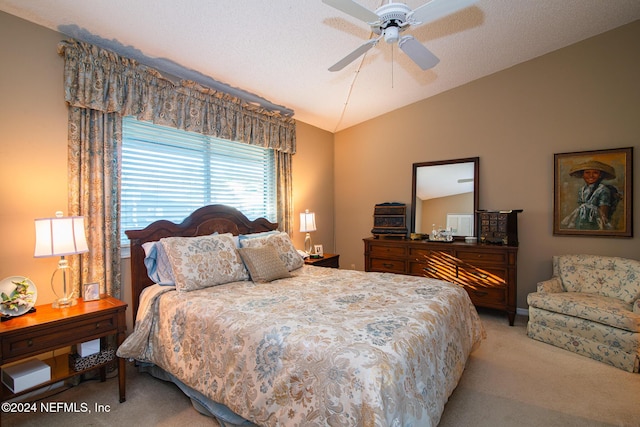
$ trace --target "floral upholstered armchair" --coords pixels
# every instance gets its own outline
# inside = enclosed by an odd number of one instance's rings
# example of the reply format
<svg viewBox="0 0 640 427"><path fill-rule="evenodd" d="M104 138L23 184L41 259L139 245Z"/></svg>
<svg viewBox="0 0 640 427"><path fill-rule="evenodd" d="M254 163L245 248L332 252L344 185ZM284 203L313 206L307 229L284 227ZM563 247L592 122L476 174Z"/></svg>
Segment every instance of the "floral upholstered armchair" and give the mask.
<svg viewBox="0 0 640 427"><path fill-rule="evenodd" d="M537 291L528 295L529 319L527 330L528 336L534 339L554 345L631 372L639 372L640 364L640 261L624 258L589 255L564 255L553 257L553 277L548 280L538 283Z"/></svg>

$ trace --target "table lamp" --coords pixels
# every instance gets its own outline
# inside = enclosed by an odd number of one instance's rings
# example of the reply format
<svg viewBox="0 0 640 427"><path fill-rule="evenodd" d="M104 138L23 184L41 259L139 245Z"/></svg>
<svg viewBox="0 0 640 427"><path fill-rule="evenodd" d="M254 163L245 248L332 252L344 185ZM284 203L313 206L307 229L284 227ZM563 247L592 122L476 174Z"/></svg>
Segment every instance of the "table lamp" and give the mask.
<svg viewBox="0 0 640 427"><path fill-rule="evenodd" d="M35 220L36 240L34 257L44 257L61 256L57 268L54 272L51 279L51 287L57 298L52 304L54 308L63 308L78 304L75 295L75 291L69 288L71 284L69 266L65 256L89 252L85 236L84 218L79 216L63 217L62 212L58 211L55 218L44 218ZM59 270L62 278L62 296L56 290L56 277Z"/></svg>
<svg viewBox="0 0 640 427"><path fill-rule="evenodd" d="M313 247L311 239L310 232L316 231L315 217L315 213L311 212L307 209L305 212L300 214L300 231L306 233L304 244L304 251L311 256Z"/></svg>

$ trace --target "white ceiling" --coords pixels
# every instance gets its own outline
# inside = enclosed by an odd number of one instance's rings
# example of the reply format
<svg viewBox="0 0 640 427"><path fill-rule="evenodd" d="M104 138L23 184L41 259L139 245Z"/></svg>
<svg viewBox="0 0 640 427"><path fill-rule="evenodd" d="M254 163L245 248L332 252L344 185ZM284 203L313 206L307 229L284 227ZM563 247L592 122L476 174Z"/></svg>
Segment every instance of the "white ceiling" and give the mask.
<svg viewBox="0 0 640 427"><path fill-rule="evenodd" d="M0 10L77 38L104 46L176 75L209 82L213 79L224 84L231 92L237 88L268 102L294 111L296 119L332 132L340 130L625 24L640 19L640 0L479 0L472 6L434 22L409 29L410 33L440 58L440 63L431 70L423 71L395 46L381 42L363 57L338 72L328 72L328 68L371 37L370 29L366 24L316 0L184 0L0 0ZM388 2L384 0L357 0L361 5L373 10ZM415 10L427 0L405 0L406 4Z"/></svg>

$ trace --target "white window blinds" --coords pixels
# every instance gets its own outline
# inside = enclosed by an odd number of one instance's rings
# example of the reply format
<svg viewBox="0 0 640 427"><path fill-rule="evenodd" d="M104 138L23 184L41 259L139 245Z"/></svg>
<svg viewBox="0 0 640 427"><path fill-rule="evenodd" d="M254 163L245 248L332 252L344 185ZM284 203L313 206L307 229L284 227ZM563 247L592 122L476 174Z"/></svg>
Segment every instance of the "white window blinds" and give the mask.
<svg viewBox="0 0 640 427"><path fill-rule="evenodd" d="M159 219L167 219L174 222L180 222L195 209L210 204L222 204L235 207L252 220L261 216L276 222L275 178L273 150L238 142L228 141L137 120L132 117L125 117L123 123L121 209L121 242L124 247L130 243L124 232L131 229L139 229Z"/></svg>

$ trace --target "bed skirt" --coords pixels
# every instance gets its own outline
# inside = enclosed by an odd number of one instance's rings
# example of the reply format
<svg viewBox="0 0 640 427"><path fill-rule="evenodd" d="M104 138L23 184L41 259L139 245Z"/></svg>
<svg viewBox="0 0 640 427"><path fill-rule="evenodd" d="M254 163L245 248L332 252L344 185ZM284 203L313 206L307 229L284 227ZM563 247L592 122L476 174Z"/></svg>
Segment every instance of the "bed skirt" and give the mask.
<svg viewBox="0 0 640 427"><path fill-rule="evenodd" d="M189 397L194 407L199 413L217 420L221 427L257 427L256 425L236 414L227 407L208 398L201 393L187 386L175 377L156 365L149 363L138 362L138 368L139 372L147 373L158 379L165 381L172 382L178 386L185 395Z"/></svg>

